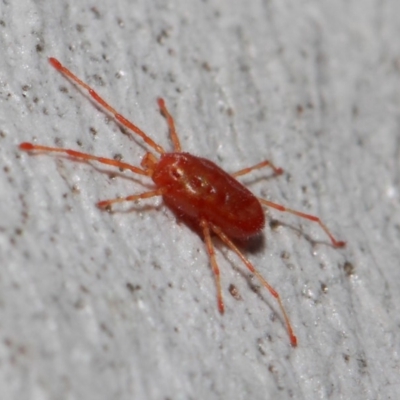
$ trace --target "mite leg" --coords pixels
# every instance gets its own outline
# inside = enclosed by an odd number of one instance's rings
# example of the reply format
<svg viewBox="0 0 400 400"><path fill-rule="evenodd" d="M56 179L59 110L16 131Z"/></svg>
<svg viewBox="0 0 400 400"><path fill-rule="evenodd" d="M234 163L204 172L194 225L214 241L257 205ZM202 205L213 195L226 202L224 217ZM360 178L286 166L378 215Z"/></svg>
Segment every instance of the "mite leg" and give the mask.
<svg viewBox="0 0 400 400"><path fill-rule="evenodd" d="M217 290L217 298L218 308L221 314L225 313L224 312L224 304L223 300L222 293L220 278L220 271L216 261L215 250L212 241L210 233L210 227L209 223L205 220L201 220L200 225L202 229L206 245L207 252L209 256L213 273L215 278Z"/></svg>
<svg viewBox="0 0 400 400"><path fill-rule="evenodd" d="M111 206L112 204L124 202L130 202L142 199L145 199L157 196L161 196L163 194L163 190L162 189L158 189L156 190L147 192L135 195L131 195L123 198L119 198L108 200L101 201L97 203L97 205L100 209L104 209Z"/></svg>
<svg viewBox="0 0 400 400"><path fill-rule="evenodd" d="M297 339L294 334L293 329L286 311L284 307L279 294L263 277L237 247L226 235L220 228L212 224L210 224L211 229L230 249L236 253L245 265L257 278L260 282L270 293L277 301L284 318L291 344L293 347L297 346Z"/></svg>
<svg viewBox="0 0 400 400"><path fill-rule="evenodd" d="M181 146L178 135L177 134L173 117L171 115L167 109L165 103L164 99L158 97L157 101L161 112L164 117L166 118L170 133L170 135L174 148L174 152L181 152Z"/></svg>
<svg viewBox="0 0 400 400"><path fill-rule="evenodd" d="M299 217L307 219L314 222L318 223L325 232L329 237L334 247L339 248L346 246L346 242L336 240L326 226L318 217L308 214L304 213L288 208L276 203L274 203L264 199L258 198L261 203L267 206L278 210L282 212L287 212L295 215Z"/></svg>
<svg viewBox="0 0 400 400"><path fill-rule="evenodd" d="M65 154L73 158L85 161L95 161L104 164L113 166L124 169L127 169L134 173L146 176L150 175L144 170L126 163L115 160L102 157L99 157L69 149L60 148L44 146L40 145L35 145L31 143L24 142L19 145L20 149L28 152L35 151L49 152L60 153Z"/></svg>
<svg viewBox="0 0 400 400"><path fill-rule="evenodd" d="M65 76L71 80L77 85L83 89L85 89L94 100L110 113L111 113L118 122L141 137L145 142L147 144L160 154L164 154L165 150L161 146L156 143L138 127L124 117L120 114L112 107L89 86L80 79L68 69L60 63L56 58L50 57L49 61L51 65Z"/></svg>
<svg viewBox="0 0 400 400"><path fill-rule="evenodd" d="M236 177L241 176L247 174L252 171L258 169L268 166L273 169L273 170L276 175L280 175L283 173L283 169L279 167L277 167L268 160L264 161L259 163L255 165L238 171L232 174L230 174L234 177Z"/></svg>

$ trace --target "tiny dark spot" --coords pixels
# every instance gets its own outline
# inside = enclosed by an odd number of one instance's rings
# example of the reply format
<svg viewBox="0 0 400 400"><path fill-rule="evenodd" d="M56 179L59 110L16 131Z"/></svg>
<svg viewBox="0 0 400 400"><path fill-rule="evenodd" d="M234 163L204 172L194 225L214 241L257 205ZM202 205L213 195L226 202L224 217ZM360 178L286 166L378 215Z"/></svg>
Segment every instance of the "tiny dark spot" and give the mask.
<svg viewBox="0 0 400 400"><path fill-rule="evenodd" d="M76 26L76 30L81 33L82 32L84 31L84 26L81 24L77 24Z"/></svg>
<svg viewBox="0 0 400 400"><path fill-rule="evenodd" d="M252 291L257 294L261 293L260 292L260 288L257 284L253 282L252 278L254 277L250 275L248 281L249 286L251 291Z"/></svg>
<svg viewBox="0 0 400 400"><path fill-rule="evenodd" d="M80 289L82 292L87 294L90 293L89 289L85 286L84 285L80 285Z"/></svg>
<svg viewBox="0 0 400 400"><path fill-rule="evenodd" d="M237 287L233 284L230 284L228 289L233 298L235 298L237 300L242 300L242 298Z"/></svg>
<svg viewBox="0 0 400 400"><path fill-rule="evenodd" d="M118 153L114 155L113 158L115 161L119 161L120 162L123 158L122 154ZM120 167L119 166L119 171L122 172L124 171L124 168ZM110 173L110 178L116 177L114 176L116 175L112 176Z"/></svg>
<svg viewBox="0 0 400 400"><path fill-rule="evenodd" d="M350 358L351 357L347 354L343 354L343 359L344 357L345 362L349 362Z"/></svg>
<svg viewBox="0 0 400 400"><path fill-rule="evenodd" d="M124 21L120 18L118 16L117 21L117 25L118 23L119 27L124 28L125 26L125 25Z"/></svg>
<svg viewBox="0 0 400 400"><path fill-rule="evenodd" d="M100 327L103 332L107 334L110 338L113 338L114 336L113 332L108 327L105 323L100 323Z"/></svg>
<svg viewBox="0 0 400 400"><path fill-rule="evenodd" d="M322 283L321 284L321 290L325 295L328 291L328 286L326 284Z"/></svg>
<svg viewBox="0 0 400 400"><path fill-rule="evenodd" d="M0 26L1 26L5 27L6 25L7 24L3 21L5 20L0 20Z"/></svg>
<svg viewBox="0 0 400 400"><path fill-rule="evenodd" d="M80 192L80 190L78 186L74 184L72 187L72 192L75 194L79 194Z"/></svg>
<svg viewBox="0 0 400 400"><path fill-rule="evenodd" d="M39 44L37 44L36 47L36 51L39 53L43 51L44 49L43 45Z"/></svg>
<svg viewBox="0 0 400 400"><path fill-rule="evenodd" d="M172 72L169 72L167 75L168 78L171 83L172 83L176 82L176 78Z"/></svg>
<svg viewBox="0 0 400 400"><path fill-rule="evenodd" d="M112 213L112 209L111 205L108 205L102 209L105 209L103 210L109 213Z"/></svg>
<svg viewBox="0 0 400 400"><path fill-rule="evenodd" d="M273 219L271 219L269 224L271 229L274 230L278 229L281 225L281 222L277 220Z"/></svg>
<svg viewBox="0 0 400 400"><path fill-rule="evenodd" d="M10 171L8 166L4 166L6 167L3 167L3 171L6 173L8 173Z"/></svg>
<svg viewBox="0 0 400 400"><path fill-rule="evenodd" d="M96 74L95 73L94 77L97 86L105 86L105 83L103 79L100 75Z"/></svg>
<svg viewBox="0 0 400 400"><path fill-rule="evenodd" d="M78 299L78 300L74 302L74 307L78 310L80 310L84 308L85 304L83 300L82 299Z"/></svg>
<svg viewBox="0 0 400 400"><path fill-rule="evenodd" d="M94 136L96 136L97 135L97 131L94 127L90 127L89 130L90 133Z"/></svg>
<svg viewBox="0 0 400 400"><path fill-rule="evenodd" d="M351 262L347 261L346 261L343 266L343 269L346 274L346 276L350 277L351 276L354 274L355 267L354 266Z"/></svg>
<svg viewBox="0 0 400 400"><path fill-rule="evenodd" d="M165 40L170 36L170 30L164 29L163 28L159 34L158 34L156 39L159 44L164 44Z"/></svg>
<svg viewBox="0 0 400 400"><path fill-rule="evenodd" d="M133 284L129 282L125 284L127 285L126 286L128 290L132 293L141 289L141 286L139 285L133 285Z"/></svg>
<svg viewBox="0 0 400 400"><path fill-rule="evenodd" d="M22 236L23 230L20 228L16 228L15 230L15 234L20 236L21 234Z"/></svg>
<svg viewBox="0 0 400 400"><path fill-rule="evenodd" d="M260 337L258 340L257 338L257 348L261 355L265 356L266 354L266 353L263 347L264 347L263 345L263 341Z"/></svg>
<svg viewBox="0 0 400 400"><path fill-rule="evenodd" d="M268 368L269 372L274 373L276 372L276 368L272 365L269 365Z"/></svg>
<svg viewBox="0 0 400 400"><path fill-rule="evenodd" d="M206 61L201 64L201 65L204 70L208 72L212 71L211 70L211 68L208 62L207 63Z"/></svg>
<svg viewBox="0 0 400 400"><path fill-rule="evenodd" d="M66 86L60 86L59 90L63 93L68 93L68 90Z"/></svg>
<svg viewBox="0 0 400 400"><path fill-rule="evenodd" d="M358 360L357 358L357 363L360 371L361 373L365 373L368 365L367 366L367 361L363 358L359 358Z"/></svg>
<svg viewBox="0 0 400 400"><path fill-rule="evenodd" d="M97 8L95 7L91 7L91 9L90 9L93 13L96 18L99 19L101 18L101 14Z"/></svg>
<svg viewBox="0 0 400 400"><path fill-rule="evenodd" d="M301 115L304 111L304 110L303 106L299 104L300 105L297 105L296 109L298 114Z"/></svg>
<svg viewBox="0 0 400 400"><path fill-rule="evenodd" d="M22 86L22 90L25 92L30 90L30 85L26 85L28 84Z"/></svg>
<svg viewBox="0 0 400 400"><path fill-rule="evenodd" d="M19 345L17 349L17 352L21 355L25 355L27 354L27 350L26 346L22 345Z"/></svg>
<svg viewBox="0 0 400 400"><path fill-rule="evenodd" d="M226 114L230 117L234 116L234 111L232 107L228 107L226 110Z"/></svg>
<svg viewBox="0 0 400 400"><path fill-rule="evenodd" d="M241 71L245 73L249 71L250 69L249 65L243 63L243 65L242 63L239 67Z"/></svg>
<svg viewBox="0 0 400 400"><path fill-rule="evenodd" d="M76 142L79 147L82 147L82 141L78 139Z"/></svg>
<svg viewBox="0 0 400 400"><path fill-rule="evenodd" d="M6 137L6 133L4 131L0 131L0 136L1 138L5 138Z"/></svg>
<svg viewBox="0 0 400 400"><path fill-rule="evenodd" d="M154 268L154 269L159 270L163 269L162 268L160 264L156 262L153 262L152 265Z"/></svg>
<svg viewBox="0 0 400 400"><path fill-rule="evenodd" d="M281 254L281 258L287 260L290 258L290 253L286 251L282 251Z"/></svg>
<svg viewBox="0 0 400 400"><path fill-rule="evenodd" d="M398 72L400 71L400 58L395 58L393 61L393 65L394 69Z"/></svg>

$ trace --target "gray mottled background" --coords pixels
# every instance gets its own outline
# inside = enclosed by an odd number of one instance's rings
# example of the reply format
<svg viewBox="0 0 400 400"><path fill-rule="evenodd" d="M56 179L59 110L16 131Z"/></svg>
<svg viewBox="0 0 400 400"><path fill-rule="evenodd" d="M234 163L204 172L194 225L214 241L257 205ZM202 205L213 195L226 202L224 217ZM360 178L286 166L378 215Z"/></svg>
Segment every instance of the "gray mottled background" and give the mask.
<svg viewBox="0 0 400 400"><path fill-rule="evenodd" d="M400 391L399 351L400 257L399 173L400 163L400 3L396 0L310 1L184 1L77 0L53 2L3 0L0 5L0 386L1 399L170 399L398 399ZM270 157L286 174L272 179L268 170L241 179L259 196L320 216L338 238L348 241L346 250L333 249L318 225L270 210L269 215L275 223L266 227L263 239L245 253L281 294L299 340L298 349L291 348L277 304L267 291L261 289L233 254L217 243L226 308L224 317L217 312L215 284L202 240L156 199L121 207L112 215L96 209L96 201L148 190L145 180L107 168L47 155L29 156L16 148L23 141L67 147L107 157L119 156L137 166L145 150L141 142L126 138L116 124L48 64L48 56L56 56L163 146L169 147L166 123L157 110L156 97L164 96L174 116L185 151L209 158L231 172ZM228 289L232 284L238 292L235 298Z"/></svg>

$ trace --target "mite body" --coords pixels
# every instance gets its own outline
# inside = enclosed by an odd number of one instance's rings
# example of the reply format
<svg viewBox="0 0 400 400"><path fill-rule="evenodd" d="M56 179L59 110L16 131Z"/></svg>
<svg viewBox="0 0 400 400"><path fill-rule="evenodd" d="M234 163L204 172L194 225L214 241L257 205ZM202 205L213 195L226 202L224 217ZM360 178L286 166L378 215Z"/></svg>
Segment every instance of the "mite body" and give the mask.
<svg viewBox="0 0 400 400"><path fill-rule="evenodd" d="M258 233L262 230L265 224L265 216L260 203L252 193L234 178L212 162L206 159L197 157L187 153L168 153L163 155L155 166L152 178L157 187L164 188L163 193L164 200L169 206L185 216L197 221L205 220L222 228L227 237L238 239L245 239Z"/></svg>
<svg viewBox="0 0 400 400"><path fill-rule="evenodd" d="M158 156L149 151L144 155L140 168L124 162L67 149L40 145L25 142L19 145L20 149L29 152L36 151L66 154L72 158L88 162L93 161L127 170L151 178L155 185L154 190L121 198L101 201L96 204L101 209L109 208L116 203L139 200L158 196L162 196L165 203L179 215L189 218L197 224L204 240L217 287L217 301L219 312L224 313L224 307L219 268L217 263L211 234L214 234L238 256L244 264L277 301L284 319L292 346L297 346L297 339L279 294L264 278L231 239L245 239L257 234L263 229L265 222L262 206L271 207L282 212L287 212L314 222L318 223L329 237L334 247L343 247L345 242L337 241L318 217L300 212L254 196L249 190L236 180L237 177L268 166L279 176L284 171L267 160L231 174L227 173L211 161L181 151L181 146L172 116L168 112L163 99L159 98L158 103L161 112L167 121L174 150L168 153L139 128L116 111L90 87L54 58L49 58L51 65L77 85L88 92L90 96L121 124L142 138L146 144L156 152Z"/></svg>

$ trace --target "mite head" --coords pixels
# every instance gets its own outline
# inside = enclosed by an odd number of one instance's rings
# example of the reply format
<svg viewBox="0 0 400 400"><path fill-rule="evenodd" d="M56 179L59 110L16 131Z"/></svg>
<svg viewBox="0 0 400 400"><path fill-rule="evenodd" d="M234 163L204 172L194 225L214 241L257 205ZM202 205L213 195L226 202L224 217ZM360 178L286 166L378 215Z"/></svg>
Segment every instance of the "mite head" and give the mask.
<svg viewBox="0 0 400 400"><path fill-rule="evenodd" d="M182 153L166 153L161 156L158 161L153 155L153 157L146 155L142 162L149 164L152 169L152 173L151 177L158 187L181 187L187 179L187 172L185 166L185 159ZM156 164L153 163L155 159ZM142 165L146 168L147 166Z"/></svg>

